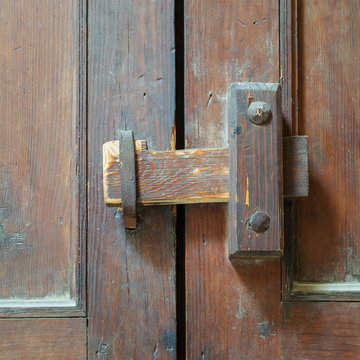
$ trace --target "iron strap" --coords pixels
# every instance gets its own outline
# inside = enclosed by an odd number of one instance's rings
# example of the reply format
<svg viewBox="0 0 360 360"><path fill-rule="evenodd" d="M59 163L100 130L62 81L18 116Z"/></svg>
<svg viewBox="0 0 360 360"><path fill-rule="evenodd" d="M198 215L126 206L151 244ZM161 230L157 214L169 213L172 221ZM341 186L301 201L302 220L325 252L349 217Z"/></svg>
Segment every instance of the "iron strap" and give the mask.
<svg viewBox="0 0 360 360"><path fill-rule="evenodd" d="M136 186L135 163L135 158L134 139L132 131L120 131L119 148L120 179L121 190L122 208L125 228L130 229L136 229Z"/></svg>

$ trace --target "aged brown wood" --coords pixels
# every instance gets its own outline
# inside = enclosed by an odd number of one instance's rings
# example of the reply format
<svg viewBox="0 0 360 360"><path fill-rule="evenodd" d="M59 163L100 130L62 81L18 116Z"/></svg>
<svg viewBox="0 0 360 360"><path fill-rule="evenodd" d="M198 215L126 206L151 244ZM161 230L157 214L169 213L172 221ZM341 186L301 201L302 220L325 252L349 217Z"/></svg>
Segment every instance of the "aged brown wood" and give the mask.
<svg viewBox="0 0 360 360"><path fill-rule="evenodd" d="M135 138L146 139L151 149L166 150L170 145L175 106L174 89L174 2L166 0L154 1L144 0L97 0L89 2L88 31L88 131L89 135L88 148L89 174L88 294L89 304L88 359L176 359L175 256L174 219L169 207L141 209L136 232L126 232L119 210L105 206L102 187L102 144L110 139L118 138L118 130L133 129Z"/></svg>
<svg viewBox="0 0 360 360"><path fill-rule="evenodd" d="M360 7L358 2L344 1L340 3L322 2L317 6L310 1L300 2L297 11L298 21L299 49L297 61L299 65L299 132L309 134L309 159L310 189L308 198L298 203L297 215L292 234L294 241L289 244L289 251L285 264L285 284L284 293L289 300L305 299L320 300L358 300L360 292L358 251L360 224L358 220L360 207L359 200L359 149L360 123L356 114L360 111L358 82L354 76L358 71L360 65L359 58L360 50L359 29L356 25ZM303 291L304 286L308 288L312 288L305 295ZM328 287L327 293L323 287Z"/></svg>
<svg viewBox="0 0 360 360"><path fill-rule="evenodd" d="M229 148L201 149L191 149L172 151L148 151L144 140L136 140L135 145L137 176L137 203L148 205L181 204L215 202L229 202ZM288 175L284 176L284 197L301 197L306 195L308 182L306 178L307 170L307 142L296 137L284 138L284 144L291 155L284 160L284 172ZM103 144L103 182L105 203L110 206L121 206L120 179L118 141L110 141Z"/></svg>
<svg viewBox="0 0 360 360"><path fill-rule="evenodd" d="M289 198L298 198L307 197L309 193L309 182L308 159L308 136L290 136L284 138L283 146L284 162L283 174L284 180L284 197Z"/></svg>
<svg viewBox="0 0 360 360"><path fill-rule="evenodd" d="M0 346L1 350L0 354L0 358L6 360L33 359L60 360L86 360L86 319L2 319L0 322Z"/></svg>
<svg viewBox="0 0 360 360"><path fill-rule="evenodd" d="M245 83L232 84L228 100L228 124L229 130L230 174L229 221L230 257L253 256L282 256L283 252L283 173L281 108L279 83ZM258 110L266 106L270 109L267 122L261 125L252 122L249 101L259 104Z"/></svg>
<svg viewBox="0 0 360 360"><path fill-rule="evenodd" d="M0 316L18 315L23 316L52 314L58 316L83 315L83 289L82 256L77 250L83 246L80 226L84 212L79 200L84 190L75 175L82 176L83 168L79 152L80 144L78 139L83 137L79 117L79 89L82 85L79 75L80 60L79 27L79 1L69 0L53 3L43 0L24 2L3 1L1 5L0 38L1 95L0 134L0 308Z"/></svg>
<svg viewBox="0 0 360 360"><path fill-rule="evenodd" d="M359 111L358 94L358 85L354 75L359 67L360 42L356 25L360 7L359 3L350 1L328 2L294 1L285 3L288 7L288 29L292 31L286 37L292 48L291 55L287 60L290 69L288 81L292 86L289 92L289 107L285 112L291 134L309 133L309 157L310 187L309 198L289 207L293 211L288 226L288 244L284 260L283 300L295 302L283 303L282 316L282 359L356 359L360 358L359 337L359 304L351 301L359 299L358 264L356 252L357 244L359 204L358 199L358 168L356 164L359 157L359 122L355 114ZM297 113L295 104L299 104L299 119Z"/></svg>
<svg viewBox="0 0 360 360"><path fill-rule="evenodd" d="M186 208L186 330L187 358L195 359L280 359L280 271L279 260L268 261L244 262L236 266L228 260L227 205L223 204L207 204L203 205L191 205ZM188 0L185 4L185 25L186 29L185 52L186 148L218 147L227 146L226 94L230 84L238 81L279 82L279 44L278 40L279 26L279 12L278 1L240 1Z"/></svg>
<svg viewBox="0 0 360 360"><path fill-rule="evenodd" d="M281 341L282 345L282 359L287 360L319 359L350 360L359 359L360 349L360 305L357 303L290 303L284 304L282 314L283 320Z"/></svg>

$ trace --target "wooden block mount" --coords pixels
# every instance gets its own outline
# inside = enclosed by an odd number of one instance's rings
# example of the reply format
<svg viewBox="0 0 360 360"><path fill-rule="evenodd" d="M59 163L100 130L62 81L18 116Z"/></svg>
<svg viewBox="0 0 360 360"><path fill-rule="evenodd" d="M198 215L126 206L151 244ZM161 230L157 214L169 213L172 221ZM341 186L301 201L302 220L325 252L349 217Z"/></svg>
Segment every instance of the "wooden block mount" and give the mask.
<svg viewBox="0 0 360 360"><path fill-rule="evenodd" d="M269 83L236 83L231 86L228 98L228 117L230 169L229 226L230 240L230 257L257 256L281 256L283 252L283 166L281 109L279 84ZM257 105L253 113L249 112L252 103ZM268 115L265 117L261 116L265 110ZM253 119L257 113L257 118ZM259 121L265 118L265 121Z"/></svg>

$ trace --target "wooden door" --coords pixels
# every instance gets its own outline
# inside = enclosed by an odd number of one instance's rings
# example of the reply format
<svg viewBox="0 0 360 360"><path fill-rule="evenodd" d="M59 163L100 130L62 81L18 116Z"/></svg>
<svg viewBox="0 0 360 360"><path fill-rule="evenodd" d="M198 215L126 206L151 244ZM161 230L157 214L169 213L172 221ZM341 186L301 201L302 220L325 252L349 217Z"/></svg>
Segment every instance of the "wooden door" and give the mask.
<svg viewBox="0 0 360 360"><path fill-rule="evenodd" d="M226 91L229 84L236 81L281 82L282 90L284 135L309 135L309 151L310 194L308 199L285 202L285 257L281 260L252 260L233 263L228 260L227 233L227 205L193 205L186 208L186 354L189 359L360 359L359 337L360 323L358 300L360 294L358 249L359 239L359 104L359 60L360 48L358 19L360 14L359 1L308 1L213 1L195 0L186 2L185 23L186 33L185 44L186 147L224 146L227 142L225 109Z"/></svg>
<svg viewBox="0 0 360 360"><path fill-rule="evenodd" d="M30 0L20 2L7 0L0 4L1 121L0 128L0 359L101 359L360 359L359 270L359 131L360 6L356 0L313 0L180 0L64 0L60 1ZM140 207L137 231L125 231L120 209L105 206L102 185L102 143L118 138L120 130L132 129L136 139L146 139L150 150L174 149L174 126L176 126L176 148L205 148L226 146L228 142L226 113L227 93L230 84L242 81L281 83L284 135L309 135L310 194L307 199L285 202L285 254L283 258L230 261L228 251L228 204Z"/></svg>

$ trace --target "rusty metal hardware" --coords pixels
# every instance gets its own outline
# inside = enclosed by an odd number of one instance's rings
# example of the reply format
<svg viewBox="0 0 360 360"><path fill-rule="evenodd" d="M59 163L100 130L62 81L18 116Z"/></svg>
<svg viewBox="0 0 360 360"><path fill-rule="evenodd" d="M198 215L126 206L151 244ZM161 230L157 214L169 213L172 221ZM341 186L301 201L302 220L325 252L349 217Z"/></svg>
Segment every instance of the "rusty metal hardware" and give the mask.
<svg viewBox="0 0 360 360"><path fill-rule="evenodd" d="M269 121L271 120L271 116L272 116L271 110L269 106L266 102L259 101L255 101L250 104L247 111L249 120L253 123L257 125L261 125L265 124Z"/></svg>
<svg viewBox="0 0 360 360"><path fill-rule="evenodd" d="M149 151L145 140L133 140L132 131L121 132L119 141L112 141L104 144L103 150L104 160L104 191L106 205L122 207L123 211L125 227L131 229L136 228L136 204L151 205L180 204L215 202L228 202L229 240L230 258L268 255L281 257L283 249L283 197L295 198L308 196L308 184L307 137L298 137L282 138L282 128L279 84L253 83L237 83L231 85L228 95L228 110L229 148L193 149L166 151ZM286 153L284 167L285 178L283 178L283 140Z"/></svg>
<svg viewBox="0 0 360 360"><path fill-rule="evenodd" d="M136 187L135 164L135 158L134 139L132 131L120 131L119 148L120 181L121 190L122 208L124 221L126 229L136 229Z"/></svg>
<svg viewBox="0 0 360 360"><path fill-rule="evenodd" d="M248 226L249 230L252 230L259 233L266 231L270 226L270 222L271 220L269 216L266 212L260 211L256 211L250 218Z"/></svg>

